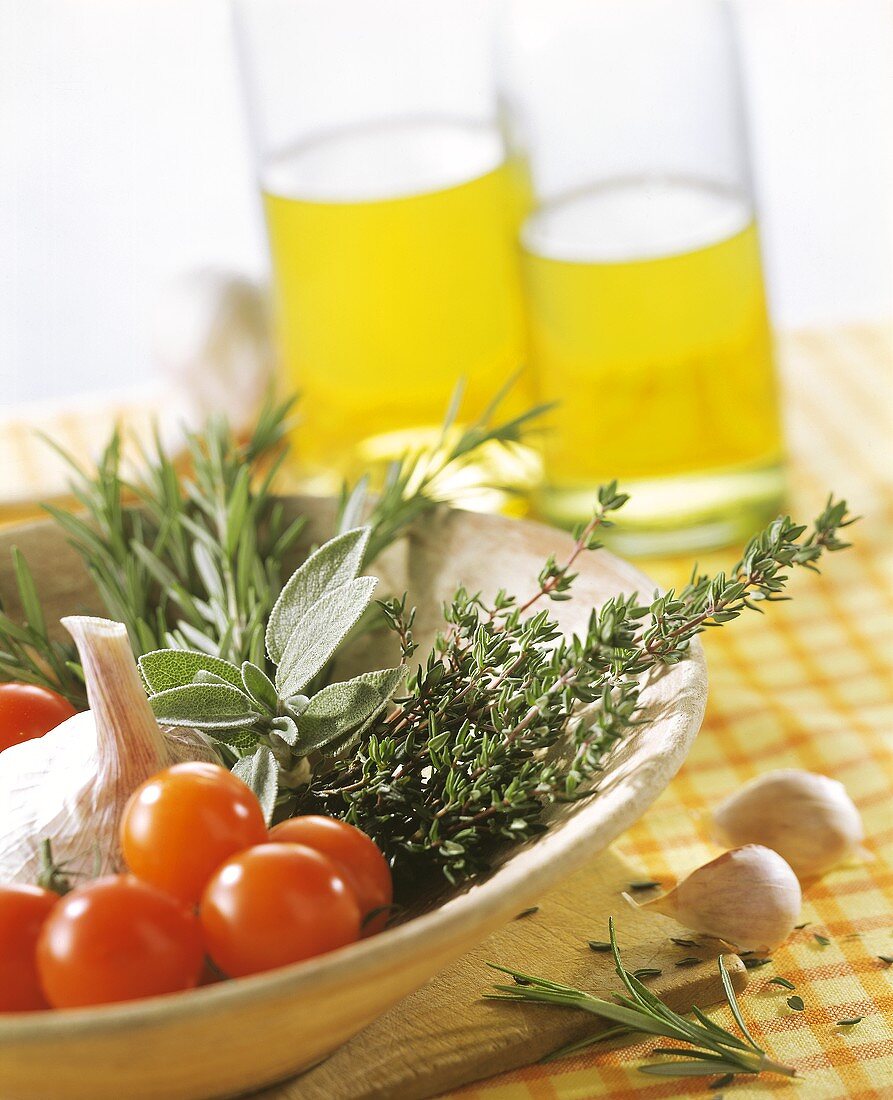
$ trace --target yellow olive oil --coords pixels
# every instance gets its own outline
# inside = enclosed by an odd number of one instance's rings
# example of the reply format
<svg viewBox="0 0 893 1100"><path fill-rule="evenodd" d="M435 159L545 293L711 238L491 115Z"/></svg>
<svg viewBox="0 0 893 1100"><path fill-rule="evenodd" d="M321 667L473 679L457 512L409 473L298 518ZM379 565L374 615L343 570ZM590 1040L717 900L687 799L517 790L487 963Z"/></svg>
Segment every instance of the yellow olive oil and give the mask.
<svg viewBox="0 0 893 1100"><path fill-rule="evenodd" d="M264 200L273 264L281 352L286 382L301 392L300 423L293 440L304 471L322 490L339 484L341 477L434 441L457 381L466 380L464 414L475 417L524 361L524 325L517 255L517 232L530 203L522 171L504 158L499 134L489 128L449 122L405 122L337 133L309 142L270 161L263 175ZM530 403L530 391L521 383L507 399L506 414L516 413ZM530 459L527 455L521 477L530 479Z"/></svg>
<svg viewBox="0 0 893 1100"><path fill-rule="evenodd" d="M532 364L540 398L562 402L551 416L554 429L545 439L546 483L542 498L543 511L558 522L573 523L590 513L595 485L614 476L634 495L621 518L620 541L629 550L662 550L726 541L780 504L782 446L771 343L756 226L749 208L734 194L689 183L632 181L575 193L529 217L520 235Z"/></svg>

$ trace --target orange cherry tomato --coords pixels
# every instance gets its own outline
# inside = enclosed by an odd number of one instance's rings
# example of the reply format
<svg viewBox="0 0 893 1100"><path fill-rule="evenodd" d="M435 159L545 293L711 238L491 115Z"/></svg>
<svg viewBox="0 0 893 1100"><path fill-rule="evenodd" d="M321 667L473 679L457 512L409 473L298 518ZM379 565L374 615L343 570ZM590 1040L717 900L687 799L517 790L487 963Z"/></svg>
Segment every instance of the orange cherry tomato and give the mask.
<svg viewBox="0 0 893 1100"><path fill-rule="evenodd" d="M204 947L198 918L178 900L129 875L115 875L93 881L63 897L44 924L37 944L37 965L43 990L52 1007L65 1008L127 1001L193 988L198 984L204 961Z"/></svg>
<svg viewBox="0 0 893 1100"><path fill-rule="evenodd" d="M121 823L121 846L127 866L139 878L191 904L197 904L208 881L219 866L230 856L268 839L262 810L256 797L244 782L225 768L211 763L191 762L174 765L150 778L136 790L126 806Z"/></svg>
<svg viewBox="0 0 893 1100"><path fill-rule="evenodd" d="M0 683L0 751L22 742L42 736L75 714L76 710L66 699L47 688L16 682Z"/></svg>
<svg viewBox="0 0 893 1100"><path fill-rule="evenodd" d="M322 815L306 815L283 821L270 831L270 841L297 843L316 850L330 859L357 897L363 919L362 936L368 936L382 930L387 921L393 896L392 877L386 860L374 842L363 832L346 822Z"/></svg>
<svg viewBox="0 0 893 1100"><path fill-rule="evenodd" d="M293 963L333 950L360 938L360 910L352 891L327 858L308 848L293 844L278 843L258 845L225 862L209 882L201 901L200 915L208 951L215 964L230 977L245 976Z"/></svg>
<svg viewBox="0 0 893 1100"><path fill-rule="evenodd" d="M36 945L43 925L60 899L55 893L33 886L18 884L0 886L0 1012L21 1012L50 1008L41 988L35 958Z"/></svg>

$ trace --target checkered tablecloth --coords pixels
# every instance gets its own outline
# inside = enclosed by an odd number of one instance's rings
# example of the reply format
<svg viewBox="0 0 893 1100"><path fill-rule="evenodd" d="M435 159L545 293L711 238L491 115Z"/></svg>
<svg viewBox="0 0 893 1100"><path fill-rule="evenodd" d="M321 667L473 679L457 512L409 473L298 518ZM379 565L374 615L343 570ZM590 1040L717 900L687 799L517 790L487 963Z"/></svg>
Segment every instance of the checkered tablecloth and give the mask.
<svg viewBox="0 0 893 1100"><path fill-rule="evenodd" d="M893 1096L893 970L877 957L893 954L893 623L893 479L890 333L868 327L790 336L779 341L791 462L791 512L802 519L818 513L830 488L865 518L851 530L853 549L829 559L822 577L801 573L791 583L795 599L706 636L711 685L707 721L682 772L644 819L618 842L623 854L641 867L642 878L672 879L717 853L703 837L703 812L752 776L777 767L801 767L841 779L861 809L874 861L841 867L807 890L802 919L809 922L766 966L753 971L743 1007L757 1037L780 1060L795 1064L803 1079L736 1083L731 1093L739 1100L754 1100L771 1095L859 1100ZM706 1081L665 1081L640 1075L635 1068L649 1042L604 1050L506 1075L455 1093L456 1100L561 1100L601 1097L648 1099L715 1095ZM60 469L20 422L0 424L0 522L23 512L30 500L61 490ZM104 434L112 411L87 407L42 419L41 428L84 457ZM683 580L680 563L655 562L649 570L664 585ZM789 992L768 982L775 975L795 983L806 1009L796 1013L785 1005ZM865 1017L854 1027L839 1027L838 1019ZM706 566L728 564L732 553L702 563Z"/></svg>
<svg viewBox="0 0 893 1100"><path fill-rule="evenodd" d="M779 341L791 466L791 512L799 518L817 515L831 487L865 518L850 530L853 548L829 559L820 577L799 574L792 585L793 600L704 637L711 682L705 724L682 771L644 819L617 843L624 855L641 867L642 878L664 880L686 873L718 852L703 836L703 813L746 780L777 767L797 767L824 773L842 781L860 808L874 861L840 867L806 890L802 920L809 922L763 967L754 971L742 1004L756 1037L781 1061L795 1064L803 1080L739 1078L725 1093L740 1100L781 1096L811 1100L893 1098L893 969L877 957L893 955L893 511L893 378L889 332L876 327L796 335ZM578 1100L597 1097L643 1100L716 1095L706 1079L676 1081L645 1077L634 1068L654 1042L642 1042L588 1053L492 1079L454 1094L457 1100ZM768 983L774 975L790 979L805 1004L803 1013L787 1008L788 990ZM679 564L658 561L648 570L664 584L680 582ZM854 1027L837 1027L838 1019L865 1017ZM730 1027L731 1019L718 1010L716 1019Z"/></svg>

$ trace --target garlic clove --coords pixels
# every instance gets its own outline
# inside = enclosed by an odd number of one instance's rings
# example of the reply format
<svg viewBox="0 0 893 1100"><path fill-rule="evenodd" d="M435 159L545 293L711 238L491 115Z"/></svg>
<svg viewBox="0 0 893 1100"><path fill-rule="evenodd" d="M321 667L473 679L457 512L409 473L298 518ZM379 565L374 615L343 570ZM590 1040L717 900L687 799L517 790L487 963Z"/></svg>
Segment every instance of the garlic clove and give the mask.
<svg viewBox="0 0 893 1100"><path fill-rule="evenodd" d="M746 845L724 853L691 873L669 892L637 907L668 915L692 931L721 939L741 950L773 950L790 935L799 917L802 901L800 884L792 869L778 853L759 845Z"/></svg>
<svg viewBox="0 0 893 1100"><path fill-rule="evenodd" d="M763 845L779 853L801 879L823 873L847 857L864 853L861 843L864 835L860 814L841 783L822 775L796 769L781 769L759 776L727 798L712 814L712 836L719 844L731 847L747 844Z"/></svg>

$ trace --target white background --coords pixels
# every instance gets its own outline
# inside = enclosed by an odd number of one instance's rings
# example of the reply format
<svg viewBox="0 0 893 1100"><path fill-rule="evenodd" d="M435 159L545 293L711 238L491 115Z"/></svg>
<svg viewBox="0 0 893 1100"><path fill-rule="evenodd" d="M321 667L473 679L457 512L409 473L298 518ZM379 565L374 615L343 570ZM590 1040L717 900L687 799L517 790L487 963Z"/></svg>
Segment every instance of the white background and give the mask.
<svg viewBox="0 0 893 1100"><path fill-rule="evenodd" d="M233 60L228 5L222 0L0 0L0 404L126 388L149 378L151 315L161 293L181 271L210 264L262 277L266 266L263 231ZM775 323L786 328L886 318L891 314L893 167L893 6L889 0L738 0L768 284Z"/></svg>

